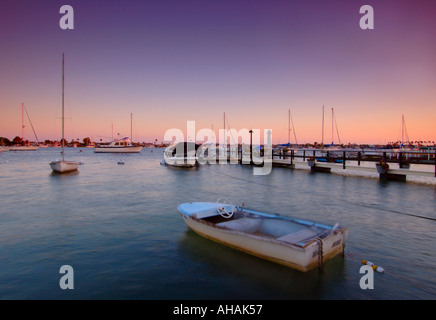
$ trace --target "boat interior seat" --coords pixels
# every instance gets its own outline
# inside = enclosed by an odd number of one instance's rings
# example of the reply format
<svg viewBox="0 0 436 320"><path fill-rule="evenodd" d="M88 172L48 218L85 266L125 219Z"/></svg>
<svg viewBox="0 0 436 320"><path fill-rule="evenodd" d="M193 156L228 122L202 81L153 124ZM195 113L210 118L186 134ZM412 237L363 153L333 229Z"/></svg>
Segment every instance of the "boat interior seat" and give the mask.
<svg viewBox="0 0 436 320"><path fill-rule="evenodd" d="M196 217L199 219L205 218L218 215L217 209L215 208L208 208L206 209L200 210L195 213Z"/></svg>
<svg viewBox="0 0 436 320"><path fill-rule="evenodd" d="M279 238L296 232L302 230L307 229L307 227L297 223L290 221L286 221L278 219L262 219L262 223L259 229L259 232L269 235L275 238Z"/></svg>
<svg viewBox="0 0 436 320"><path fill-rule="evenodd" d="M223 222L217 224L217 226L239 231L243 232L252 233L256 232L260 226L261 222L261 220L260 219L256 219L250 218L245 217L245 218L236 219Z"/></svg>
<svg viewBox="0 0 436 320"><path fill-rule="evenodd" d="M307 239L314 238L317 234L316 232L310 229L306 228L283 236L278 238L277 239L277 240L296 244L302 242Z"/></svg>

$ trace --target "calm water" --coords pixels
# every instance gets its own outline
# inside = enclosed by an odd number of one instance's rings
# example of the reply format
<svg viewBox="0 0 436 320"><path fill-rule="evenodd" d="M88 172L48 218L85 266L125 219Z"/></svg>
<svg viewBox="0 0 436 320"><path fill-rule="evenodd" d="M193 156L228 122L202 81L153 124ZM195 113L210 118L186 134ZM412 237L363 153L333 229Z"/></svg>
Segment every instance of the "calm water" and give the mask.
<svg viewBox="0 0 436 320"><path fill-rule="evenodd" d="M67 159L85 161L76 174L52 175L48 162L59 155L60 149L47 148L32 152L4 152L0 157L0 299L436 299L436 183L383 182L371 177L360 177L276 168L268 176L254 176L251 167L235 165L211 165L192 170L176 169L160 165L164 149L143 149L141 153L129 155L95 154L92 149L68 149ZM327 263L324 274L316 270L303 273L241 253L203 238L189 230L176 210L179 203L194 201L214 201L223 196L251 208L333 224L339 222L350 229L345 258L337 257ZM374 290L363 290L359 287L361 259L367 259L384 267L386 274L374 274ZM60 290L61 265L71 265L74 269L74 290ZM122 157L126 165L116 164Z"/></svg>

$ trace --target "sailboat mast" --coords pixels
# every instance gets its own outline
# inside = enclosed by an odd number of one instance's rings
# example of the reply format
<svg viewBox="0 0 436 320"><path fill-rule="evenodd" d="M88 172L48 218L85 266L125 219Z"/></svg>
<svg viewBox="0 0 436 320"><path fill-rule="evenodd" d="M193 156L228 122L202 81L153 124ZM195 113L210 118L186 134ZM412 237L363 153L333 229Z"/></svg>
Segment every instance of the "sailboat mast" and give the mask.
<svg viewBox="0 0 436 320"><path fill-rule="evenodd" d="M226 146L227 145L226 136L226 120L225 111L224 113L223 120L224 124L223 137L223 142Z"/></svg>
<svg viewBox="0 0 436 320"><path fill-rule="evenodd" d="M332 128L331 126L332 130L332 146L334 142L334 110L335 109L331 108L332 112Z"/></svg>
<svg viewBox="0 0 436 320"><path fill-rule="evenodd" d="M322 137L321 146L323 149L324 143L324 106L323 104L322 115Z"/></svg>
<svg viewBox="0 0 436 320"><path fill-rule="evenodd" d="M402 138L401 142L403 143L401 143L404 147L404 114L402 114Z"/></svg>
<svg viewBox="0 0 436 320"><path fill-rule="evenodd" d="M27 111L27 109L28 108L24 107L24 110L27 116L29 122L31 126L33 132L36 139L36 141L39 145L39 141L35 131L29 115Z"/></svg>
<svg viewBox="0 0 436 320"><path fill-rule="evenodd" d="M65 145L64 138L64 52L62 55L62 159L64 162L64 143Z"/></svg>
<svg viewBox="0 0 436 320"><path fill-rule="evenodd" d="M291 115L290 108L288 111L288 142L290 145L290 136L291 126L290 128Z"/></svg>
<svg viewBox="0 0 436 320"><path fill-rule="evenodd" d="M292 129L294 134L295 142L298 146L297 136L296 138L296 133L292 118L290 111L289 109L289 111L290 121L292 125ZM289 139L290 141L290 138Z"/></svg>
<svg viewBox="0 0 436 320"><path fill-rule="evenodd" d="M341 144L341 141L338 128L336 118L334 114L333 108L332 107L332 112L334 123L334 125L336 129L338 139L338 143Z"/></svg>
<svg viewBox="0 0 436 320"><path fill-rule="evenodd" d="M133 115L131 112L131 135L130 136L131 142L133 142L132 127L132 115Z"/></svg>
<svg viewBox="0 0 436 320"><path fill-rule="evenodd" d="M24 123L24 103L22 103L22 133L21 138L23 142L24 140L24 126L25 128Z"/></svg>

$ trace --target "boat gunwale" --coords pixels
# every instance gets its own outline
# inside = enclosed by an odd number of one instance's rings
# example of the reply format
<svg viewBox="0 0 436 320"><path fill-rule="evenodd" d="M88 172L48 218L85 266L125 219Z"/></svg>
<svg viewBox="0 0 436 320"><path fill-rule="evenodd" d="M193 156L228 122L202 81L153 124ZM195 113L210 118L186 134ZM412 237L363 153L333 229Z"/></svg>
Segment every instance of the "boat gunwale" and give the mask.
<svg viewBox="0 0 436 320"><path fill-rule="evenodd" d="M181 215L190 219L196 222L204 224L213 228L219 229L220 231L231 234L236 234L255 239L263 241L267 241L272 243L294 248L295 249L302 249L304 250L311 245L318 242L318 240L324 241L333 236L335 236L340 232L342 233L347 231L347 228L343 227L336 229L334 232L327 235L323 238L316 237L309 241L302 244L302 242L298 243L292 243L275 238L264 235L255 234L227 228L207 221L201 218L196 218L195 214L191 215L187 215L181 212Z"/></svg>

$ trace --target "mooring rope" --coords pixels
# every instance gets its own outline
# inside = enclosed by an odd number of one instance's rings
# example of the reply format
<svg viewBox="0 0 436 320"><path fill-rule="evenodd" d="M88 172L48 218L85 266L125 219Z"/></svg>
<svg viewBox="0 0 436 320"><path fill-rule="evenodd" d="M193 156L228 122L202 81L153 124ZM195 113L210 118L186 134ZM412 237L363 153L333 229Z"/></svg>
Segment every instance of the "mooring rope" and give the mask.
<svg viewBox="0 0 436 320"><path fill-rule="evenodd" d="M238 177L215 170L210 167L213 165L209 165L207 166L203 166L208 168L208 170L210 170L218 174L222 175L238 180L254 184L266 186L272 188L283 189L278 186L276 186L268 184L261 183L254 181Z"/></svg>
<svg viewBox="0 0 436 320"><path fill-rule="evenodd" d="M317 238L318 248L318 266L321 272L325 271L324 270L323 255L323 244L321 239L319 238Z"/></svg>

